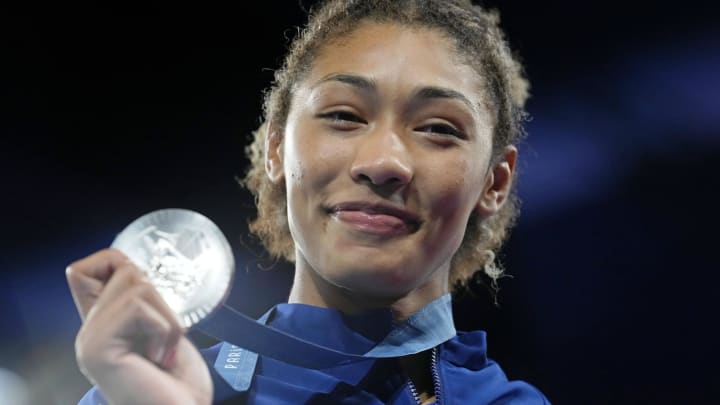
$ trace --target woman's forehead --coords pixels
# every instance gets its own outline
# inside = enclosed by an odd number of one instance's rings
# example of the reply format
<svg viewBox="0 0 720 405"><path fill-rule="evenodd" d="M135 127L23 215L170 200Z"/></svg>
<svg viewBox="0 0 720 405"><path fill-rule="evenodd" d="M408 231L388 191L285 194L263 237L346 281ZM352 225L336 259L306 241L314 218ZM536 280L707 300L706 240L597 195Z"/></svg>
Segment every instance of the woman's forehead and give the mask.
<svg viewBox="0 0 720 405"><path fill-rule="evenodd" d="M349 74L367 78L380 86L408 86L413 87L428 86L449 88L462 93L476 102L480 102L481 79L475 70L462 61L453 44L439 31L434 29L405 26L393 23L365 22L339 39L329 42L320 49L303 84L309 88L314 87L326 77L336 74Z"/></svg>

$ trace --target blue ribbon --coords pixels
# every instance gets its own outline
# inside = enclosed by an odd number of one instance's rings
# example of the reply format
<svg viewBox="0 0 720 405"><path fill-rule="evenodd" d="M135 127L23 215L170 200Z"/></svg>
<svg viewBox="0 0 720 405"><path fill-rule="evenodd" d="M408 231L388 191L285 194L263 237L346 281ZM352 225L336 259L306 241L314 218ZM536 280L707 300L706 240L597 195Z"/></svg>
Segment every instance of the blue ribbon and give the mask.
<svg viewBox="0 0 720 405"><path fill-rule="evenodd" d="M223 305L209 318L197 325L199 330L224 342L214 365L216 370L228 384L238 391L244 391L249 388L257 361L258 353L287 363L306 368L319 369L332 367L368 359L400 357L421 352L432 348L452 338L456 333L453 321L450 294L445 294L422 308L392 329L384 339L366 353L348 353L302 339L275 328L266 324L275 308L271 309L260 318L255 320L229 307Z"/></svg>

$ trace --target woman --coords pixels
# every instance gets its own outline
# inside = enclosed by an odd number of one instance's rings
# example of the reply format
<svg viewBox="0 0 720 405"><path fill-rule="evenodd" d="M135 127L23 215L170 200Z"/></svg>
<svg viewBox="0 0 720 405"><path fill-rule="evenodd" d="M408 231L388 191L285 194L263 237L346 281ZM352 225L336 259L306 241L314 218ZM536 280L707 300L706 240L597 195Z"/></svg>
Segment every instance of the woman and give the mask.
<svg viewBox="0 0 720 405"><path fill-rule="evenodd" d="M249 151L253 162L245 183L257 197L258 217L250 226L271 253L295 262L295 278L287 303L277 307L268 324L322 345L373 347L395 326L438 304L454 288L461 287L479 268L495 280L501 273L493 258L518 212L513 185L527 84L501 33L496 16L470 4L468 0L330 0L312 13L307 28L296 38L266 98L264 120ZM108 249L72 264L67 273L72 292L84 322L76 340L77 359L85 375L98 386L83 399L93 404L103 396L115 403L206 403L223 401L257 403L548 403L541 393L526 383L508 381L498 366L486 358L483 332L455 333L449 320L453 336L432 349L395 358L367 360L318 370L302 368L262 356L248 371L252 383L245 389L235 389L215 371L219 346L201 353L187 340L171 311L140 273L120 252Z"/></svg>

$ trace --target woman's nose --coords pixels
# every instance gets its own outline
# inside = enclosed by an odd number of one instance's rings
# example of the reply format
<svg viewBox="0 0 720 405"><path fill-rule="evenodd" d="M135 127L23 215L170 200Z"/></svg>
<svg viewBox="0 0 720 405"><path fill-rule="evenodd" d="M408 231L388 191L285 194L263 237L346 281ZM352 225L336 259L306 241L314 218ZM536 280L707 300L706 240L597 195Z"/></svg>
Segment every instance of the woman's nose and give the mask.
<svg viewBox="0 0 720 405"><path fill-rule="evenodd" d="M351 168L351 176L356 182L367 183L372 186L384 188L391 192L395 191L410 183L413 177L413 167L410 152L399 135L390 131L380 133L368 134L360 139Z"/></svg>

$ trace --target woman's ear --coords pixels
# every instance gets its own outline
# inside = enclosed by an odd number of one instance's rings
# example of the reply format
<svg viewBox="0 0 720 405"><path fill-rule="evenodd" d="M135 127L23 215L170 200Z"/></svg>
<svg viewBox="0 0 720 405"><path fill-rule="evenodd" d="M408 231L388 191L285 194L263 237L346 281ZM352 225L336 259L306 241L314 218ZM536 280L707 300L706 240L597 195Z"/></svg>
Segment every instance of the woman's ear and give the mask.
<svg viewBox="0 0 720 405"><path fill-rule="evenodd" d="M512 188L515 168L518 152L515 146L510 145L505 148L502 154L487 174L485 184L477 206L477 211L481 218L489 217L499 211L505 203L510 195Z"/></svg>
<svg viewBox="0 0 720 405"><path fill-rule="evenodd" d="M265 166L266 172L271 182L278 183L284 179L283 154L283 139L282 134L278 131L277 127L271 123L266 126L265 146Z"/></svg>

